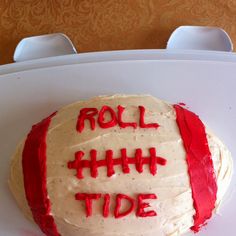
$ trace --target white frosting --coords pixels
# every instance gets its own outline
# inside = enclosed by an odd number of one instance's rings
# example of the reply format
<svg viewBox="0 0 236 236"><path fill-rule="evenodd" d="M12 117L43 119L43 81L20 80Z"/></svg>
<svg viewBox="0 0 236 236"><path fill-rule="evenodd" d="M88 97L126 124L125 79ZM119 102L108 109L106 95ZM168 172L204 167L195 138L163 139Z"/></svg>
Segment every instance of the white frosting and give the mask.
<svg viewBox="0 0 236 236"><path fill-rule="evenodd" d="M149 96L117 96L99 97L86 101L75 103L61 109L52 120L47 136L47 185L48 193L51 203L51 208L59 233L63 236L74 236L78 235L95 236L142 236L177 236L188 231L193 224L193 216L195 212L193 205L192 195L183 144L176 121L175 111L172 106L167 103ZM74 159L74 152L81 150L85 152L84 159L89 159L89 151L95 148L98 152L98 159L105 159L104 150L113 149L115 157L119 157L120 148L127 148L128 155L133 156L135 148L141 148L147 156L149 147L156 147L157 155L167 159L167 166L157 166L158 171L155 176L151 176L148 166L144 165L144 173L138 173L134 166L130 166L130 174L124 174L119 166L115 167L115 175L107 178L105 166L98 169L99 174L97 178L92 178L88 169L83 171L84 179L79 180L75 175L76 171L67 167L67 162ZM118 126L102 130L96 123L96 128L93 132L86 121L84 132L80 133L76 130L76 125L78 114L81 108L88 107L95 107L99 109L104 105L110 106L115 110L118 105L125 106L124 121L128 122L137 121L139 117L137 107L142 104L146 109L145 122L156 122L161 126L157 129L128 128L122 129ZM126 194L134 198L140 193L155 193L159 199L150 201L151 209L157 211L157 217L137 218L135 212L123 218L114 219L114 196L118 193ZM217 202L218 207L229 184L232 173L232 160L229 152L219 139L207 130L209 144L212 154L218 187ZM31 215L25 200L21 162L22 145L20 145L13 159L10 180L10 186L20 206L27 216ZM94 200L93 205L93 215L86 219L84 201L74 200L77 192L84 193L110 193L112 197L112 203L111 212L109 218L103 218L102 213L103 200Z"/></svg>

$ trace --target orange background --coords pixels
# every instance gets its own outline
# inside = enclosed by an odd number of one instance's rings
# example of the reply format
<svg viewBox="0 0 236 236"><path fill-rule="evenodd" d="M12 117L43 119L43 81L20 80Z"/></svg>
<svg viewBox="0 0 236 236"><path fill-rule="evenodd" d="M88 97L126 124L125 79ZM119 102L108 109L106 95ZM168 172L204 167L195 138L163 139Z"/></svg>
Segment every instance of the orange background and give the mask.
<svg viewBox="0 0 236 236"><path fill-rule="evenodd" d="M104 50L127 49L165 48L166 43L172 31L177 27L181 25L200 25L217 26L221 27L227 31L236 45L236 29L235 25L236 19L236 0L0 0L0 64L12 62L14 50L18 42L23 38L29 36L57 32L62 32L69 36L79 52L98 51Z"/></svg>

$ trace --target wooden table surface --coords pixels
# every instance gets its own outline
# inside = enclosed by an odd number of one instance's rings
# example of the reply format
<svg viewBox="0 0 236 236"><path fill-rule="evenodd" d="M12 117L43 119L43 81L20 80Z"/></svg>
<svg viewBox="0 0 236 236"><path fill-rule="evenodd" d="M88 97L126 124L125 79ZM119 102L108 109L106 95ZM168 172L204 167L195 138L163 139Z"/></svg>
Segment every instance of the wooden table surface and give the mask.
<svg viewBox="0 0 236 236"><path fill-rule="evenodd" d="M227 31L236 45L236 16L235 12L236 8L236 0L130 0L0 0L0 64L11 63L15 47L20 40L25 37L56 32L62 32L69 36L79 52L100 51L106 50L127 49L165 48L168 39L172 31L177 27L181 25L199 25L216 26L221 27Z"/></svg>

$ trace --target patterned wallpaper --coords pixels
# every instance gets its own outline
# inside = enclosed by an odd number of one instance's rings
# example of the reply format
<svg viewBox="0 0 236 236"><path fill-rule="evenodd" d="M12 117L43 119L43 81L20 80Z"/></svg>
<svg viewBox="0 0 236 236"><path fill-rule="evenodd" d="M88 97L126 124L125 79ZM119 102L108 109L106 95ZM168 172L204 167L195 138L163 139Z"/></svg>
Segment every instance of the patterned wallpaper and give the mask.
<svg viewBox="0 0 236 236"><path fill-rule="evenodd" d="M79 52L98 51L105 50L126 49L165 48L166 43L172 31L177 27L181 25L201 25L218 26L223 28L228 32L232 39L236 43L236 1L234 0L128 0L1 0L0 3L0 64L8 63L12 61L13 52L18 42L24 37L55 32L62 32L68 35L72 40Z"/></svg>

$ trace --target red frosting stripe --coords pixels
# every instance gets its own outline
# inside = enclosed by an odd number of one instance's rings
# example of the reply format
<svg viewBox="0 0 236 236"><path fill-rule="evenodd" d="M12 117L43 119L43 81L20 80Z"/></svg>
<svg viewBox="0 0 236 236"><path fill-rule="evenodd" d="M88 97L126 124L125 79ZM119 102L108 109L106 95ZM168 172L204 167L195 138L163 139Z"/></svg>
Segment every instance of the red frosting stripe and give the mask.
<svg viewBox="0 0 236 236"><path fill-rule="evenodd" d="M48 197L46 185L46 147L47 149L46 140L47 133L52 117L57 113L53 113L53 114L43 120L39 123L33 126L31 130L26 139L23 151L22 163L24 179L24 184L26 197L34 219L41 229L47 236L60 236L57 230L53 217L50 213L50 201Z"/></svg>
<svg viewBox="0 0 236 236"><path fill-rule="evenodd" d="M191 228L193 231L198 232L200 228L212 215L212 211L214 210L215 206L217 191L217 185L215 176L213 163L210 150L209 148L204 125L201 121L198 116L191 112L178 105L174 105L176 113L176 118L182 138L186 152L186 157L190 179L192 191L193 202L196 213L194 216L194 224Z"/></svg>

